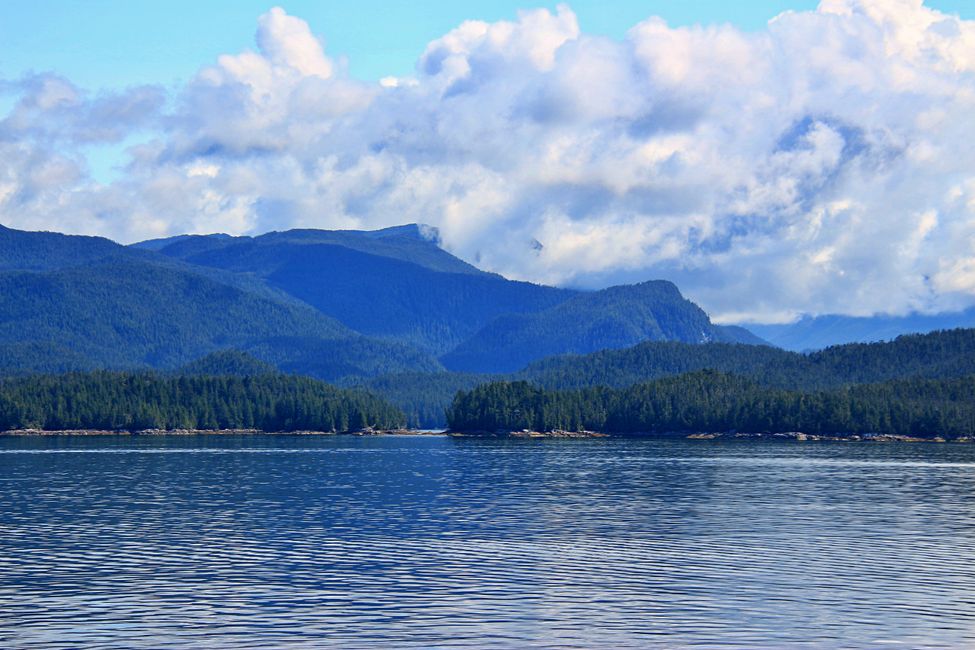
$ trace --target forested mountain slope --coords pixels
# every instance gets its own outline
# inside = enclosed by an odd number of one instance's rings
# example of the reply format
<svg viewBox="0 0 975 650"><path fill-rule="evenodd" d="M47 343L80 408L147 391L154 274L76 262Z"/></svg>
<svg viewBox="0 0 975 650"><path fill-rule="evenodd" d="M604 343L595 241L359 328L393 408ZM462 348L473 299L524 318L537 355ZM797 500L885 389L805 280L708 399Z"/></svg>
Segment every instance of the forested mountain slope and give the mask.
<svg viewBox="0 0 975 650"><path fill-rule="evenodd" d="M646 340L713 341L758 341L746 331L712 325L705 313L668 282L651 282L590 293L511 281L476 269L440 248L435 230L412 225L371 232L302 230L269 233L258 237L180 236L121 247L107 240L4 229L0 234L0 258L6 260L8 271L0 274L0 298L8 311L0 317L0 371L8 373L103 368L173 368L217 351L235 349L283 371L331 379L410 373L441 373L443 368L433 355L442 354L454 368L478 372L516 370L528 362L546 355L624 347Z"/></svg>
<svg viewBox="0 0 975 650"><path fill-rule="evenodd" d="M275 292L260 285L253 291L247 289L254 280L234 277L230 284L218 281L213 270L203 269L198 273L190 267L163 258L160 264L138 250L131 255L112 247L104 257L102 240L94 240L94 252L85 247L86 241L74 240L76 265L49 271L0 271L0 372L10 374L108 368L171 368L223 348L240 348L291 371L333 380L348 374L370 375L411 370L435 371L441 367L433 358L407 346L369 339L293 298L277 298Z"/></svg>
<svg viewBox="0 0 975 650"><path fill-rule="evenodd" d="M422 238L416 226L372 232L344 231L291 231L252 238L186 238L158 251L194 264L256 276L363 334L410 343L437 354L451 349L498 315L543 309L572 297L575 292L505 279L498 275L481 272L439 248L434 241Z"/></svg>
<svg viewBox="0 0 975 650"><path fill-rule="evenodd" d="M639 284L614 287L600 291L582 293L556 306L534 314L510 315L498 318L454 350L441 358L447 369L464 372L512 372L533 361L547 356L570 353L587 353L599 350L625 348L644 341L679 341L687 343L704 343L716 341L730 341L746 343L762 343L759 339L738 328L726 329L711 323L707 314L696 305L682 296L676 286L667 281L652 281Z"/></svg>
<svg viewBox="0 0 975 650"><path fill-rule="evenodd" d="M180 367L176 371L179 375L194 376L258 376L266 374L279 374L278 369L268 363L262 361L247 353L237 350L229 349L213 352Z"/></svg>
<svg viewBox="0 0 975 650"><path fill-rule="evenodd" d="M97 237L79 236L48 232L29 232L10 229L0 225L0 271L17 270L47 270L75 266L99 259L122 250L120 245L107 239Z"/></svg>
<svg viewBox="0 0 975 650"><path fill-rule="evenodd" d="M944 378L975 374L975 329L960 329L919 335L905 335L888 342L834 346L814 353L802 354L765 346L749 346L722 344L697 345L669 342L648 342L627 349L602 351L587 355L570 355L545 359L527 366L517 376L551 388L579 388L599 385L621 387L662 377L705 369L711 369L750 377L767 386L800 389L817 389L855 383L869 383L909 377Z"/></svg>

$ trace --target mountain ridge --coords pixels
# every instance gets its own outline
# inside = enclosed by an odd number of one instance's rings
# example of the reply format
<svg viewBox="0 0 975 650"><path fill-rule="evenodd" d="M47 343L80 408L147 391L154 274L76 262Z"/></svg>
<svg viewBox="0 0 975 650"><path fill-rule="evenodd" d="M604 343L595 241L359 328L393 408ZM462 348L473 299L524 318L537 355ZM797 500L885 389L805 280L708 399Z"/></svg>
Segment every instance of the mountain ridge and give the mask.
<svg viewBox="0 0 975 650"><path fill-rule="evenodd" d="M230 275L222 270L189 265L144 249L129 249L101 239L6 230L0 234L0 255L8 267L0 272L0 372L7 374L103 369L170 369L217 350L233 347L262 356L261 361L284 365L290 371L335 381L345 374L369 375L420 369L433 373L441 367L433 358L399 343L370 339L298 300L244 275ZM29 257L2 255L12 250L37 256L46 251L42 266ZM296 349L314 353L306 358L295 358Z"/></svg>
<svg viewBox="0 0 975 650"><path fill-rule="evenodd" d="M761 344L761 340L740 328L728 329L713 324L702 309L684 297L672 282L661 280L652 280L633 285L622 285L593 292L581 293L558 305L532 314L501 316L441 359L447 369L463 372L513 372L536 359L566 353L587 353L605 349L625 348L647 340L665 340L698 343L717 341Z"/></svg>
<svg viewBox="0 0 975 650"><path fill-rule="evenodd" d="M284 371L335 380L351 375L366 378L389 373L442 372L441 358L452 363L466 354L463 370L481 372L516 369L531 361L552 354L624 347L643 340L723 341L762 342L745 331L715 326L698 306L685 299L673 284L660 280L590 292L520 282L478 269L443 250L438 230L417 223L371 231L296 229L253 236L181 235L122 246L106 239L9 230L0 231L0 257L7 263L0 281L0 299L6 299L7 315L0 324L0 343L8 372L80 367L171 368L230 347ZM69 356L43 351L73 349Z"/></svg>
<svg viewBox="0 0 975 650"><path fill-rule="evenodd" d="M975 327L975 306L962 311L933 314L914 313L903 316L877 315L868 317L858 317L838 315L805 316L793 323L777 325L757 324L744 324L747 328L771 343L788 350L798 351L815 350L848 343L892 340L901 335L959 328Z"/></svg>

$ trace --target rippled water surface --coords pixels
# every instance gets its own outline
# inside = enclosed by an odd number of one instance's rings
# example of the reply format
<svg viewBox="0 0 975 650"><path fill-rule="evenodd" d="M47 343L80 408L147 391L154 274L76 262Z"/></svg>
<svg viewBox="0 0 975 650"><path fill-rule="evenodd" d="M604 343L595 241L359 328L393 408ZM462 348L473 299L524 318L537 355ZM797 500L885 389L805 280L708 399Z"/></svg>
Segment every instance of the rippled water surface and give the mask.
<svg viewBox="0 0 975 650"><path fill-rule="evenodd" d="M703 647L975 647L975 445L616 440L484 441L430 437L176 436L172 437L0 438L0 647L420 646Z"/></svg>

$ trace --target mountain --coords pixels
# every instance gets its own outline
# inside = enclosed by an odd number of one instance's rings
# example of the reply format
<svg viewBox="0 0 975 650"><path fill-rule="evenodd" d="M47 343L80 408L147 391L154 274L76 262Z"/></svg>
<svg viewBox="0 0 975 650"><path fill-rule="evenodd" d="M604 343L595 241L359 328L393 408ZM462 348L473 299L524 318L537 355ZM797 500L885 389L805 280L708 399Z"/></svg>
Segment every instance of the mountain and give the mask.
<svg viewBox="0 0 975 650"><path fill-rule="evenodd" d="M180 235L173 237L136 243L132 247L156 250L170 256L186 259L198 254L234 246L243 246L248 250L277 245L290 245L295 246L325 244L338 246L372 255L408 262L436 271L480 275L491 275L455 257L440 247L439 231L435 228L420 224L410 224L372 231L299 229L277 232L270 232L256 237L242 236L234 237L224 234L198 235Z"/></svg>
<svg viewBox="0 0 975 650"><path fill-rule="evenodd" d="M600 291L579 294L561 304L533 314L506 315L496 319L441 359L448 369L461 372L512 372L535 360L548 356L571 353L582 354L605 349L625 348L644 341L679 341L688 343L733 342L760 344L762 340L739 328L725 328L712 324L704 311L681 295L676 286L667 281L650 281L639 284L614 287Z"/></svg>
<svg viewBox="0 0 975 650"><path fill-rule="evenodd" d="M183 235L124 247L105 239L0 228L0 376L104 369L181 371L188 375L257 376L273 371L315 377L383 395L403 409L412 425L434 426L443 422L443 410L455 393L496 379L523 379L548 389L570 389L609 386L621 388L668 376L708 370L737 374L766 387L787 390L832 390L846 385L914 378L943 379L975 374L975 330L942 331L922 336L902 336L889 343L840 345L807 355L770 347L746 329L713 325L704 310L684 298L673 284L662 280L587 292L516 282L477 269L441 249L435 229L415 225L372 231L294 230L247 238L224 235ZM804 324L807 343L816 332L895 332L897 327L933 326L947 321L918 316L904 319L820 319ZM972 313L954 315L962 323Z"/></svg>
<svg viewBox="0 0 975 650"><path fill-rule="evenodd" d="M245 354L280 371L354 383L368 378L415 373L438 377L445 370L438 356L453 369L475 373L512 371L546 355L624 347L648 340L762 342L744 329L714 326L700 308L683 298L672 284L660 281L593 292L576 291L514 281L478 269L441 249L438 231L427 226L409 225L375 231L290 230L253 237L182 235L124 246L99 238L0 229L0 373L20 373L99 369L177 368L199 359L199 368L239 374L257 371L239 354ZM457 385L453 377L436 385Z"/></svg>
<svg viewBox="0 0 975 650"><path fill-rule="evenodd" d="M254 340L241 346L242 350L257 358L272 364L281 371L291 374L305 375L330 381L335 381L348 377L371 377L393 373L416 372L435 372L444 370L437 360L415 347L393 341L386 341L355 334L341 339L331 339L312 336L274 336Z"/></svg>
<svg viewBox="0 0 975 650"><path fill-rule="evenodd" d="M479 384L495 381L528 381L534 385L551 390L573 390L600 387L624 388L649 381L706 370L738 375L767 388L807 391L829 390L852 385L911 379L951 379L975 375L975 329L960 329L919 335L905 335L890 342L836 346L816 353L798 353L767 346L722 343L692 344L670 341L644 342L629 348L550 357L536 361L515 373L497 374L436 373L381 376L360 382L361 386L383 397L404 411L412 425L431 427L445 426L444 411L458 390L468 390Z"/></svg>
<svg viewBox="0 0 975 650"><path fill-rule="evenodd" d="M576 292L505 279L499 275L482 272L439 248L433 229L413 225L371 232L296 230L259 236L230 238L211 236L187 237L158 249L160 253L192 264L255 276L365 335L402 342L438 355L451 349L499 315L535 311L569 300Z"/></svg>
<svg viewBox="0 0 975 650"><path fill-rule="evenodd" d="M216 240L231 239L230 235L220 233L216 234L202 236L196 235L178 235L170 237L142 241L137 243L131 244L129 248L153 251L158 251L180 242L197 238L204 239L212 239Z"/></svg>
<svg viewBox="0 0 975 650"><path fill-rule="evenodd" d="M975 329L958 329L918 335L905 335L889 342L847 344L805 354L768 347L720 344L700 345L648 342L623 350L606 350L587 355L569 355L541 360L526 367L516 376L548 388L568 389L602 386L623 387L668 376L708 369L749 377L763 385L781 388L810 390L917 377L935 379L963 377L975 373Z"/></svg>
<svg viewBox="0 0 975 650"><path fill-rule="evenodd" d="M8 249L0 247L0 256L8 268L17 263L22 270L0 270L0 373L58 372L104 368L173 368L217 350L236 348L289 371L334 380L349 374L370 376L388 372L423 371L434 372L442 368L432 357L402 344L369 339L303 303L245 276L229 276L224 271L195 267L142 250L128 250L105 240L3 230L0 246L8 244L21 258L6 255Z"/></svg>
<svg viewBox="0 0 975 650"><path fill-rule="evenodd" d="M48 270L68 267L103 258L119 251L124 247L105 238L61 234L48 232L28 232L11 229L0 225L0 271L13 270Z"/></svg>
<svg viewBox="0 0 975 650"><path fill-rule="evenodd" d="M533 362L514 375L516 379L528 380L540 386L551 389L573 389L597 386L624 387L664 377L707 369L759 378L776 386L800 385L812 380L810 363L805 355L772 347L722 343L702 345L668 341L643 342L625 349L605 350L583 355L573 354L550 357Z"/></svg>
<svg viewBox="0 0 975 650"><path fill-rule="evenodd" d="M136 260L113 260L51 272L12 272L0 274L0 346L21 350L28 344L45 343L52 347L36 349L35 359L20 359L18 370L48 370L59 361L62 347L74 351L82 368L173 368L217 349L234 348L246 350L265 361L286 366L288 370L332 380L347 374L365 374L422 368L433 371L439 366L430 358L397 344L370 340L309 307L279 302L194 274Z"/></svg>
<svg viewBox="0 0 975 650"><path fill-rule="evenodd" d="M138 244L187 263L257 278L366 335L412 345L439 356L450 369L469 372L508 372L546 355L626 347L645 340L718 341L764 343L745 329L713 325L701 309L683 298L672 284L659 281L595 292L582 292L507 280L499 275L483 272L442 250L436 229L416 224L374 231L340 231L296 230L270 233L256 237L194 236Z"/></svg>
<svg viewBox="0 0 975 650"><path fill-rule="evenodd" d="M857 342L871 342L891 340L901 335L959 328L975 327L975 307L961 312L948 312L934 315L912 314L905 316L891 316L855 317L836 315L826 315L815 317L804 317L792 324L747 324L748 329L772 344L785 349L798 351L822 349L829 346Z"/></svg>

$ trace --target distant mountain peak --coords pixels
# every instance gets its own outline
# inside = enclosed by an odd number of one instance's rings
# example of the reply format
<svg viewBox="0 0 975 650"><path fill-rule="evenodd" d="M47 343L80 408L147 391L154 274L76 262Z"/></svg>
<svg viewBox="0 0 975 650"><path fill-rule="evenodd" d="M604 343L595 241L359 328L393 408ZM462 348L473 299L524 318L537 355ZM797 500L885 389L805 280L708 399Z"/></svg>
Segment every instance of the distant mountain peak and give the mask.
<svg viewBox="0 0 975 650"><path fill-rule="evenodd" d="M586 354L600 350L625 348L646 340L694 343L721 342L763 343L743 329L727 329L713 324L701 308L681 295L675 284L665 280L651 280L632 285L620 285L597 291L579 293L552 307L516 316L506 315L496 318L440 359L449 370L468 372L512 372L541 357L562 354Z"/></svg>
<svg viewBox="0 0 975 650"><path fill-rule="evenodd" d="M182 234L168 237L146 240L128 245L132 248L146 250L158 251L171 245L177 243L195 239L218 240L229 240L233 238L230 234L222 233L202 234Z"/></svg>
<svg viewBox="0 0 975 650"><path fill-rule="evenodd" d="M0 271L15 270L40 270L69 267L107 256L121 250L121 246L105 238L80 235L73 235L44 231L26 231L0 226Z"/></svg>
<svg viewBox="0 0 975 650"><path fill-rule="evenodd" d="M818 350L831 346L859 342L891 341L900 335L975 327L975 306L962 311L929 314L913 313L901 316L881 314L863 317L828 314L813 316L805 314L793 323L785 324L747 324L748 328L777 346L794 351Z"/></svg>
<svg viewBox="0 0 975 650"><path fill-rule="evenodd" d="M439 228L427 224L413 223L389 227L373 231L363 231L371 237L376 238L401 237L430 242L440 247L442 241Z"/></svg>

